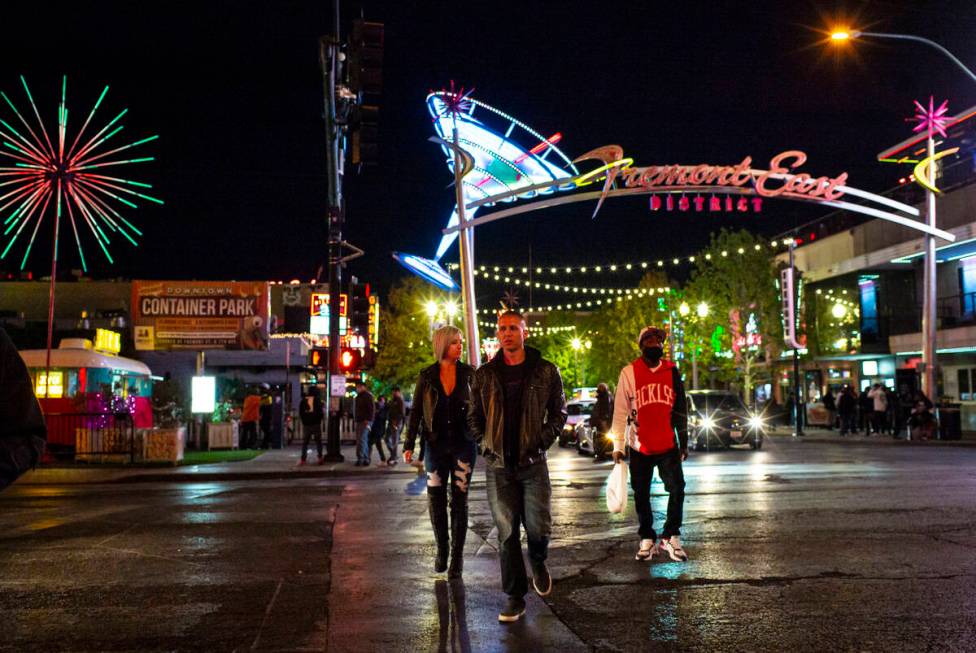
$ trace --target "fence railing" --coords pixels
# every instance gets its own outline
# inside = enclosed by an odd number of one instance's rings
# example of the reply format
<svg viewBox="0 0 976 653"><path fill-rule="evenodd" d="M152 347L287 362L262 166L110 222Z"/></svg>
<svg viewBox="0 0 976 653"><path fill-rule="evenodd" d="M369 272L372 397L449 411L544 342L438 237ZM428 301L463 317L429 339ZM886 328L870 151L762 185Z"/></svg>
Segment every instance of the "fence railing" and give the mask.
<svg viewBox="0 0 976 653"><path fill-rule="evenodd" d="M75 460L91 462L133 462L135 453L135 431L132 415L128 413L86 413L48 413L44 415L48 431L48 448L54 455L73 456Z"/></svg>

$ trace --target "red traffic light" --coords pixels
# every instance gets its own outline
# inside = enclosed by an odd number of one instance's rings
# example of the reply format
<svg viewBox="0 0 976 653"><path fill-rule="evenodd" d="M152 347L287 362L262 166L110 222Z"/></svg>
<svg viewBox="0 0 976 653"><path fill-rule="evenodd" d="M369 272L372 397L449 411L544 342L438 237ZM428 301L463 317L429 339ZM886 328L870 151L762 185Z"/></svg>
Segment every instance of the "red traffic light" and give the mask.
<svg viewBox="0 0 976 653"><path fill-rule="evenodd" d="M355 371L361 369L362 365L362 357L360 351L353 349L345 348L341 351L339 363L340 365L340 370L344 372L349 371Z"/></svg>

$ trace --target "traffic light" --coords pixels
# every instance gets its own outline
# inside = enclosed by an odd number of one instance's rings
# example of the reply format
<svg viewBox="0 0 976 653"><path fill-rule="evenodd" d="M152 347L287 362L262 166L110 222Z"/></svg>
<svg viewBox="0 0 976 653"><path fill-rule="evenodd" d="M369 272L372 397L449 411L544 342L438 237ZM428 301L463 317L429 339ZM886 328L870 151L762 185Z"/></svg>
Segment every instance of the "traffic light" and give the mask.
<svg viewBox="0 0 976 653"><path fill-rule="evenodd" d="M328 367L328 348L315 347L308 350L308 367Z"/></svg>
<svg viewBox="0 0 976 653"><path fill-rule="evenodd" d="M349 295L350 301L349 326L351 332L355 332L368 339L369 329L369 318L370 306L369 302L370 288L368 283L360 283L354 278L351 283Z"/></svg>
<svg viewBox="0 0 976 653"><path fill-rule="evenodd" d="M366 21L362 19L357 19L353 21L351 33L348 43L347 58L350 90L357 95L361 93L366 94L379 95L382 90L382 66L384 39L384 23Z"/></svg>
<svg viewBox="0 0 976 653"><path fill-rule="evenodd" d="M340 354L339 366L341 372L351 372L358 371L362 366L362 356L359 350L350 348L343 348Z"/></svg>
<svg viewBox="0 0 976 653"><path fill-rule="evenodd" d="M355 165L362 164L371 165L379 163L379 107L374 105L361 105L353 107L351 122L351 162Z"/></svg>
<svg viewBox="0 0 976 653"><path fill-rule="evenodd" d="M363 99L365 95L378 96L382 91L382 67L384 36L384 24L357 19L353 23L347 51L348 86L357 99L352 108L349 122L351 154L351 162L355 165L364 164L369 165L379 163L379 107L375 101L370 102Z"/></svg>

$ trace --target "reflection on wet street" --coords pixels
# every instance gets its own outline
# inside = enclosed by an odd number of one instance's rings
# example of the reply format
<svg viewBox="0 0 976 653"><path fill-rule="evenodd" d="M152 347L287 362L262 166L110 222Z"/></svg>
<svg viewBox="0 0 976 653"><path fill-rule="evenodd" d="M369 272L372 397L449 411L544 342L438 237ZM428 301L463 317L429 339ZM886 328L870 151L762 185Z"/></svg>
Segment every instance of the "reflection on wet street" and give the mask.
<svg viewBox="0 0 976 653"><path fill-rule="evenodd" d="M605 486L611 467L557 448L552 453L554 531L548 559L556 586L544 601L530 592L526 617L513 625L496 620L505 598L500 589L496 539L480 467L472 478L464 580L458 583L433 572L433 545L424 478L411 468L307 479L57 486L18 485L0 496L0 651L240 650L325 651L688 651L976 650L976 449L820 444L771 438L763 450L697 453L684 465L687 484L682 536L690 561L634 561L638 541L632 497L624 514L612 515L606 511ZM661 525L668 496L657 478L651 487L655 522Z"/></svg>

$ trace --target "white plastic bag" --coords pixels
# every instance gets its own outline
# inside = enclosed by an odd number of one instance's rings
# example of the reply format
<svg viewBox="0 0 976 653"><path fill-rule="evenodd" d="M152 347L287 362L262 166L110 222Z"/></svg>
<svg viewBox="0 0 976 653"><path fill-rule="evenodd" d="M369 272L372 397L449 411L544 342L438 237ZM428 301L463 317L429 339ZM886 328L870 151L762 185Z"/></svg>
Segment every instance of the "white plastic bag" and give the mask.
<svg viewBox="0 0 976 653"><path fill-rule="evenodd" d="M613 470L608 479L606 497L608 510L612 513L620 513L624 511L627 503L628 489L628 468L626 464L622 462L613 465Z"/></svg>

